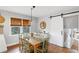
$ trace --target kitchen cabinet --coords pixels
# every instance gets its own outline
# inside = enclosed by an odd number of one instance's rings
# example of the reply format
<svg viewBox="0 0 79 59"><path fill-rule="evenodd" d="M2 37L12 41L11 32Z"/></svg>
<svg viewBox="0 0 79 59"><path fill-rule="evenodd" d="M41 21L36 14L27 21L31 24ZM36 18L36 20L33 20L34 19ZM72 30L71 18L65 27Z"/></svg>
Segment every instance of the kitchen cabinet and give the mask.
<svg viewBox="0 0 79 59"><path fill-rule="evenodd" d="M22 24L22 22L20 18L11 18L11 26L21 26Z"/></svg>
<svg viewBox="0 0 79 59"><path fill-rule="evenodd" d="M28 19L24 19L22 20L23 22L23 26L27 26L31 25L31 21Z"/></svg>
<svg viewBox="0 0 79 59"><path fill-rule="evenodd" d="M28 19L15 18L11 18L11 26L27 26L31 25L31 21Z"/></svg>

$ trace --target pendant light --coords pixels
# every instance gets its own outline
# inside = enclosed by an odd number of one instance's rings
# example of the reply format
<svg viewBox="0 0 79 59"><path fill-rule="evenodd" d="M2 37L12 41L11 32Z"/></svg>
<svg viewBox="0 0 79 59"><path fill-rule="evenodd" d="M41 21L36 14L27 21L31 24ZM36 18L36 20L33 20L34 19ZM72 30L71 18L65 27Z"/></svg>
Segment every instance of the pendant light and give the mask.
<svg viewBox="0 0 79 59"><path fill-rule="evenodd" d="M32 16L32 12L35 7L36 6L32 6L31 11L31 26L32 24L32 19L33 21ZM31 32L32 27L30 26L31 29L30 30Z"/></svg>
<svg viewBox="0 0 79 59"><path fill-rule="evenodd" d="M32 12L35 7L36 6L32 6L31 11L31 22L32 20Z"/></svg>

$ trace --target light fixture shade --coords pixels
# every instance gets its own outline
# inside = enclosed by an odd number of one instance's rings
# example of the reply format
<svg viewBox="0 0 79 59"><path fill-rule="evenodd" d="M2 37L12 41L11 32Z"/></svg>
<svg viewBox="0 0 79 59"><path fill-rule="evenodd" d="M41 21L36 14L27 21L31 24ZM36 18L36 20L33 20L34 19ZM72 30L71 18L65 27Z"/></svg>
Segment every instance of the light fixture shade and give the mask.
<svg viewBox="0 0 79 59"><path fill-rule="evenodd" d="M6 19L2 16L0 16L0 23L3 23L5 20Z"/></svg>

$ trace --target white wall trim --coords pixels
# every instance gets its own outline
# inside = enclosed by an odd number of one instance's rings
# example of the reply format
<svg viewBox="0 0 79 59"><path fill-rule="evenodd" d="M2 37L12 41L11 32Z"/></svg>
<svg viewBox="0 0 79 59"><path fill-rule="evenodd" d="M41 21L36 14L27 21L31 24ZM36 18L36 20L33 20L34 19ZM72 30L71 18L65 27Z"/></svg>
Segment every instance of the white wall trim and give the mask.
<svg viewBox="0 0 79 59"><path fill-rule="evenodd" d="M48 43L61 47L65 47L63 45L59 45L51 42L49 41Z"/></svg>
<svg viewBox="0 0 79 59"><path fill-rule="evenodd" d="M12 46L18 44L19 44L19 42L14 42L16 43L7 44L7 48L8 46Z"/></svg>
<svg viewBox="0 0 79 59"><path fill-rule="evenodd" d="M49 40L49 43L56 45L60 47L64 47L63 44L58 44Z"/></svg>

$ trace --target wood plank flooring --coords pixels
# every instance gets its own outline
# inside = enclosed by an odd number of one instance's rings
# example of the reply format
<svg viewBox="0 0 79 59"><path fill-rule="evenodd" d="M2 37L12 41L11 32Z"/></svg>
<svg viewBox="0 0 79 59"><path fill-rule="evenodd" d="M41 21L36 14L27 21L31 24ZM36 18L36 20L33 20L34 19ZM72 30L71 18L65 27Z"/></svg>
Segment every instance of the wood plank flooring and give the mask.
<svg viewBox="0 0 79 59"><path fill-rule="evenodd" d="M76 51L73 50L68 48L64 48L57 46L53 44L50 44L49 42L48 49L48 53L72 53ZM8 47L7 53L20 53L19 48L19 44L16 45Z"/></svg>

